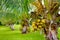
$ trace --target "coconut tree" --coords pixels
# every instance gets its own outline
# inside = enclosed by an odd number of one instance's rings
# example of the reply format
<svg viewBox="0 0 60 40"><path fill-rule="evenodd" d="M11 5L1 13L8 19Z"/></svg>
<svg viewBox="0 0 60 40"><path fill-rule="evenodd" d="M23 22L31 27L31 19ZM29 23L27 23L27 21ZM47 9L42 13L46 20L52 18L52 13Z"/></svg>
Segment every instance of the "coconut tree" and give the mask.
<svg viewBox="0 0 60 40"><path fill-rule="evenodd" d="M40 15L45 19L46 19L46 21L45 26L47 26L42 28L45 30L49 30L44 32L46 33L47 31L46 38L47 36L47 40L58 40L57 37L56 33L57 35L56 31L57 33L57 27L58 29L56 19L57 18L56 15L58 13L59 3L57 0L44 0L44 5L42 5L42 1L40 0L36 0L36 2L31 3L37 7L37 10L34 12L33 13L37 15L34 15L38 18L37 16ZM54 35L53 36L53 34L54 34ZM51 37L51 35L52 35L52 36ZM54 37L54 38L53 39L53 37Z"/></svg>
<svg viewBox="0 0 60 40"><path fill-rule="evenodd" d="M20 22L22 26L22 33L27 33L27 32L29 28L29 24L30 14L28 13L29 9L29 4L34 0L28 1L30 0L21 0L21 6L20 17L19 17L21 21Z"/></svg>
<svg viewBox="0 0 60 40"><path fill-rule="evenodd" d="M15 0L16 1L10 0L1 0L0 2L1 6L0 4L0 10L1 8L0 12L1 16L0 14L1 20L0 18L1 23L5 25L9 25L12 30L14 30L14 23L16 23L18 19L19 15L17 15L19 11L18 7L19 9L19 4L20 0L19 2ZM17 4L18 4L18 5L17 6Z"/></svg>
<svg viewBox="0 0 60 40"><path fill-rule="evenodd" d="M59 3L57 2L57 0L50 0L51 1L50 3L52 4L49 5L49 2L48 5L46 6L47 9L48 9L49 12L47 14L49 14L47 15L48 18L47 19L49 18L50 21L50 24L49 24L49 32L51 32L49 35L53 33L51 31L53 31L54 32L55 31L55 33L54 33L56 37L54 38L52 40L54 39L55 40L56 39L56 40L59 40L57 39L56 32L57 32L56 14L58 13ZM49 40L51 40L51 37L49 36L50 37ZM47 6L49 5L50 7ZM54 35L52 35L53 37ZM48 15L50 15L48 16ZM49 17L49 16L51 16ZM47 0L46 0L47 1ZM54 30L54 31L53 30Z"/></svg>

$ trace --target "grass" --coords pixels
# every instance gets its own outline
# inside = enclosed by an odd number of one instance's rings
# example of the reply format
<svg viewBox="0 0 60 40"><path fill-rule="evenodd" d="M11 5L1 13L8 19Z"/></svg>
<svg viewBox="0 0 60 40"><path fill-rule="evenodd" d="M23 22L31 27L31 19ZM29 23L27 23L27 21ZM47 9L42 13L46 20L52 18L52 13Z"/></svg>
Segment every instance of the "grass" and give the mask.
<svg viewBox="0 0 60 40"><path fill-rule="evenodd" d="M0 26L0 40L45 40L44 35L45 34L40 34L40 32L39 31L35 32L31 32L26 34L21 34L21 32L19 30L20 25L15 25L15 30L14 31L10 31L12 30L8 27L2 26ZM58 34L59 40L60 40L60 27L58 30Z"/></svg>
<svg viewBox="0 0 60 40"><path fill-rule="evenodd" d="M0 40L45 40L44 35L43 34L39 34L41 33L37 31L38 32L32 32L25 34L21 34L21 32L19 30L19 25L15 25L15 29L17 30L11 31L12 30L8 27L2 26L0 26Z"/></svg>

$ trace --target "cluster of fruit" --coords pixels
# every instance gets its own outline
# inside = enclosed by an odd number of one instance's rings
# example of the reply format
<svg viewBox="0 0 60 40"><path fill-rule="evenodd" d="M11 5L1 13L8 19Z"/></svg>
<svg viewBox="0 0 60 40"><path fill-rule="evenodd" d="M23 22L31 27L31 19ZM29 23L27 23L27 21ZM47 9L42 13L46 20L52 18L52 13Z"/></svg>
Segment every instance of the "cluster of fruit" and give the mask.
<svg viewBox="0 0 60 40"><path fill-rule="evenodd" d="M32 27L34 31L40 30L44 25L45 23L45 19L37 19L36 21L32 22Z"/></svg>

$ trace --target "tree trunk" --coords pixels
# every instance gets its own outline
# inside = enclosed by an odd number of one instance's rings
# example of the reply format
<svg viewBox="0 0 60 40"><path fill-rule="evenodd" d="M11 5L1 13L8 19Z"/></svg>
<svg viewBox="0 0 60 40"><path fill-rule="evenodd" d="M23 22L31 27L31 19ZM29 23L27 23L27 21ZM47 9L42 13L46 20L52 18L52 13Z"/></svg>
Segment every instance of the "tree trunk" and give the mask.
<svg viewBox="0 0 60 40"><path fill-rule="evenodd" d="M26 33L27 31L27 27L25 25L22 30L22 33Z"/></svg>
<svg viewBox="0 0 60 40"><path fill-rule="evenodd" d="M10 24L9 27L10 25L11 30L14 30L14 24Z"/></svg>
<svg viewBox="0 0 60 40"><path fill-rule="evenodd" d="M22 28L22 33L24 34L28 32L28 30L29 24L28 19L24 19L23 21Z"/></svg>
<svg viewBox="0 0 60 40"><path fill-rule="evenodd" d="M57 35L57 23L56 25L53 21L52 23L50 23L49 27L49 31L47 35L47 40L49 39L50 40L58 40Z"/></svg>

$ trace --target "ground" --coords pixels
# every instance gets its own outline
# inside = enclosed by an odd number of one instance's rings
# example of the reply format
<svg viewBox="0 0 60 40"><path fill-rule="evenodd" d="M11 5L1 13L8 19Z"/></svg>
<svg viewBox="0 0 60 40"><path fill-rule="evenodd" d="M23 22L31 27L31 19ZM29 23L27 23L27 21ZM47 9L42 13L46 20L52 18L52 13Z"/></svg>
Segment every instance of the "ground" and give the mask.
<svg viewBox="0 0 60 40"><path fill-rule="evenodd" d="M20 30L19 32L19 28L16 24L15 29L15 31L11 31L9 27L1 26L0 27L0 40L45 40L44 35L45 34L40 34L40 32L39 31L35 32L31 32L26 34L21 34ZM59 28L58 33L60 33L60 29ZM59 39L60 38L60 34L58 34Z"/></svg>

